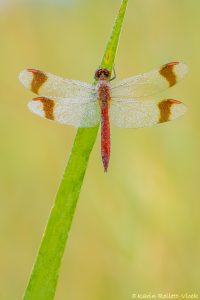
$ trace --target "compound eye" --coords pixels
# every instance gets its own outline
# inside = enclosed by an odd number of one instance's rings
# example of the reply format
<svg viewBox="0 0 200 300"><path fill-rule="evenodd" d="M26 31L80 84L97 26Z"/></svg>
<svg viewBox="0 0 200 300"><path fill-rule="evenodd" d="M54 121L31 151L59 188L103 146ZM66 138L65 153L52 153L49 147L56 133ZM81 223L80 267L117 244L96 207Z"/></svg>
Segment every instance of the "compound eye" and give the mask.
<svg viewBox="0 0 200 300"><path fill-rule="evenodd" d="M95 77L94 75L95 79L99 79L101 75L101 70L99 69L97 69L95 73Z"/></svg>
<svg viewBox="0 0 200 300"><path fill-rule="evenodd" d="M110 76L110 72L107 70L105 70L104 74L107 78L108 77Z"/></svg>

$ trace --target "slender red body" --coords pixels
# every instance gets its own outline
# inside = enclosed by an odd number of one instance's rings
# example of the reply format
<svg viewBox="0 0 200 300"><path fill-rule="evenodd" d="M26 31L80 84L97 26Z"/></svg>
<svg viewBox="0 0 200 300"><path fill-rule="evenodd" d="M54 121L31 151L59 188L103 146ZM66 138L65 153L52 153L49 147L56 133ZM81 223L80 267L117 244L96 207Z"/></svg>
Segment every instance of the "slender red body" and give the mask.
<svg viewBox="0 0 200 300"><path fill-rule="evenodd" d="M95 79L99 81L98 86L97 84L98 97L101 113L101 154L105 173L107 171L109 163L110 155L110 133L109 112L109 107L111 99L110 87L109 82L111 74L109 70L104 68L101 68L96 71L95 75Z"/></svg>
<svg viewBox="0 0 200 300"><path fill-rule="evenodd" d="M107 171L110 158L110 131L109 112L109 104L110 98L108 97L103 103L101 98L99 99L100 103L101 111L101 155L105 172ZM101 86L100 88L100 93L101 91Z"/></svg>
<svg viewBox="0 0 200 300"><path fill-rule="evenodd" d="M110 133L109 114L109 106L108 102L105 106L104 104L102 108L101 106L101 154L105 172L107 171L110 157Z"/></svg>

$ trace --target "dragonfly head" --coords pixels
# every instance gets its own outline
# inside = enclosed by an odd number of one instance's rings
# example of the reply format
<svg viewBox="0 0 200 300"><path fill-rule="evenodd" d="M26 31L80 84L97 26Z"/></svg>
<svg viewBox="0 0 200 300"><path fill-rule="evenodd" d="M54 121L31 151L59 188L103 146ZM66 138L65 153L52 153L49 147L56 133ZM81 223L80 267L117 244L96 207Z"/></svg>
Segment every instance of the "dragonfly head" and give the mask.
<svg viewBox="0 0 200 300"><path fill-rule="evenodd" d="M104 68L99 68L101 69L97 69L95 73L95 80L109 80L111 76L111 73L108 69Z"/></svg>

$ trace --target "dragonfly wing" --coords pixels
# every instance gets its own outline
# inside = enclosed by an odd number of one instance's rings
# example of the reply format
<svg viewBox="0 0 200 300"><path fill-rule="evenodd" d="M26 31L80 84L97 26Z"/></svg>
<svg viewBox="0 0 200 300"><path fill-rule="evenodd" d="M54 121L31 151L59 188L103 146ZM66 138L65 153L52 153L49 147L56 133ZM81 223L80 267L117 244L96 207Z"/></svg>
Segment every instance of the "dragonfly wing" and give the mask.
<svg viewBox="0 0 200 300"><path fill-rule="evenodd" d="M153 70L144 74L128 78L120 81L112 86L111 90L112 98L131 98L146 97L156 93L160 92L165 89L174 85L186 75L187 71L187 65L177 62L173 62L165 65L158 69Z"/></svg>
<svg viewBox="0 0 200 300"><path fill-rule="evenodd" d="M175 100L169 99L158 101L151 100L141 101L125 99L122 99L118 101L112 101L110 108L110 119L116 126L124 128L135 128L150 127L156 124L166 122L177 118L182 115L186 112L186 106L182 102Z"/></svg>
<svg viewBox="0 0 200 300"><path fill-rule="evenodd" d="M28 104L29 109L34 113L42 117L52 120L54 120L60 123L74 126L75 127L93 127L100 122L100 111L99 106L97 101L84 101L76 99L62 98L57 97L51 98L43 97L39 97L30 101Z"/></svg>
<svg viewBox="0 0 200 300"><path fill-rule="evenodd" d="M19 75L19 79L26 88L39 95L42 95L48 97L53 97L72 98L76 99L77 98L89 98L94 95L96 91L94 86L80 81L73 80L67 79L45 72L38 70L32 69L22 70Z"/></svg>

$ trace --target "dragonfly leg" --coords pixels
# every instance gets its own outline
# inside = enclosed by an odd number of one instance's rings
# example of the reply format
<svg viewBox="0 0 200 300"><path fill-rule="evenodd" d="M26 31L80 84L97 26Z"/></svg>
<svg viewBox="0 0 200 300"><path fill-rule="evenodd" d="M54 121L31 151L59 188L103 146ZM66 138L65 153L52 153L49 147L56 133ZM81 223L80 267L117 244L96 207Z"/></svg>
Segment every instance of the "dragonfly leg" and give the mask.
<svg viewBox="0 0 200 300"><path fill-rule="evenodd" d="M113 67L113 77L108 81L111 81L115 79L116 79L115 64Z"/></svg>

